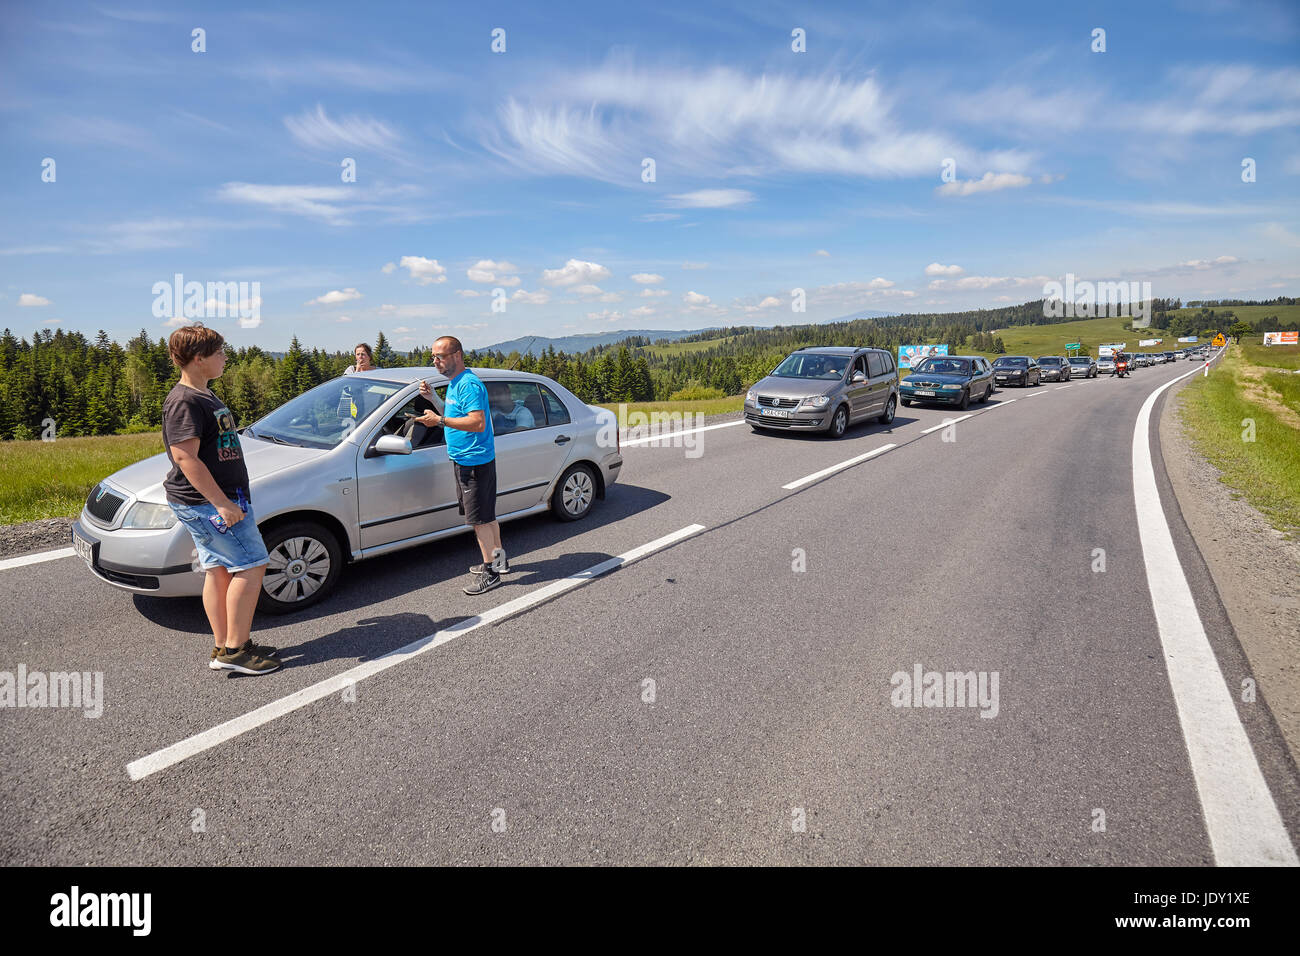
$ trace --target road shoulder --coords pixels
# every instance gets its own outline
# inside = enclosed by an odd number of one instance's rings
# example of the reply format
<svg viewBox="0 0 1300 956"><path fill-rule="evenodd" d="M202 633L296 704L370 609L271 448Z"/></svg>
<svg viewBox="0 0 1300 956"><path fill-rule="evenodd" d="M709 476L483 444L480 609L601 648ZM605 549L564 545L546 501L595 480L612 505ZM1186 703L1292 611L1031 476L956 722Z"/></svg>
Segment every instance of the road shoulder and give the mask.
<svg viewBox="0 0 1300 956"><path fill-rule="evenodd" d="M1163 407L1159 422L1159 442L1166 472L1185 522L1197 545L1257 682L1257 689L1267 702L1294 762L1300 763L1300 596L1295 583L1300 580L1300 542L1288 540L1231 488L1219 481L1219 471L1194 449L1177 412L1183 391L1178 385Z"/></svg>

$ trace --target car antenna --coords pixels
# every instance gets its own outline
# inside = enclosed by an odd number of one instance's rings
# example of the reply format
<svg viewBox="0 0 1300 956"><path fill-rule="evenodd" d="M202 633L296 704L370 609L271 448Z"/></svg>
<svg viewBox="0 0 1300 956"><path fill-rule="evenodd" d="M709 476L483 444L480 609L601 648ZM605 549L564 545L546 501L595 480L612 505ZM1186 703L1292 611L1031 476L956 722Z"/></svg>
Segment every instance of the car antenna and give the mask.
<svg viewBox="0 0 1300 956"><path fill-rule="evenodd" d="M508 371L513 371L518 362L522 360L522 355L527 353L538 336L535 335L530 341L525 350L521 353L519 358L511 365Z"/></svg>

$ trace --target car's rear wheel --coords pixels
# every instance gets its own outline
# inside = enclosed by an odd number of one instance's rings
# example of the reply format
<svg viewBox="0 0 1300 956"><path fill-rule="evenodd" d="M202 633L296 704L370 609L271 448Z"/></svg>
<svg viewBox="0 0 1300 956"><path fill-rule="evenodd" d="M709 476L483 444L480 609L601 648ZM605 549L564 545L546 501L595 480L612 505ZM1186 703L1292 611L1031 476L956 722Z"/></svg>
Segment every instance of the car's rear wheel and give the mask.
<svg viewBox="0 0 1300 956"><path fill-rule="evenodd" d="M987 402L991 395L993 390L992 383L988 383L984 392L979 400L980 404Z"/></svg>
<svg viewBox="0 0 1300 956"><path fill-rule="evenodd" d="M963 411L968 409L970 404L970 393L968 388L962 390L962 396L958 407Z"/></svg>
<svg viewBox="0 0 1300 956"><path fill-rule="evenodd" d="M884 412L876 419L882 424L888 425L893 421L896 411L896 401L895 396L891 395L888 400Z"/></svg>
<svg viewBox="0 0 1300 956"><path fill-rule="evenodd" d="M569 468L560 479L552 496L551 507L553 514L562 521L575 521L585 517L590 511L594 502L596 490L595 476L589 466L579 463Z"/></svg>
<svg viewBox="0 0 1300 956"><path fill-rule="evenodd" d="M258 603L258 611L274 614L291 613L308 607L323 599L334 587L341 573L343 562L342 550L335 536L329 529L314 521L302 520L274 526L262 536L270 558Z"/></svg>
<svg viewBox="0 0 1300 956"><path fill-rule="evenodd" d="M828 430L829 437L837 439L843 436L846 430L848 421L848 410L846 406L840 405L836 410L831 420Z"/></svg>

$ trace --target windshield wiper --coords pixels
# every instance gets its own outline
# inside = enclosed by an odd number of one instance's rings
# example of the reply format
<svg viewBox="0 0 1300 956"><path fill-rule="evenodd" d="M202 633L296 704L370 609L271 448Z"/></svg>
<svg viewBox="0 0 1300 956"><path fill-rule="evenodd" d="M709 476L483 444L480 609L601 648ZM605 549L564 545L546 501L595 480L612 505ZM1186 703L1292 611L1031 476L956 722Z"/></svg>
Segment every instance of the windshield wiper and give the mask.
<svg viewBox="0 0 1300 956"><path fill-rule="evenodd" d="M260 439L294 447L304 447L299 444L289 441L275 435L267 433L259 435L253 435L253 437Z"/></svg>

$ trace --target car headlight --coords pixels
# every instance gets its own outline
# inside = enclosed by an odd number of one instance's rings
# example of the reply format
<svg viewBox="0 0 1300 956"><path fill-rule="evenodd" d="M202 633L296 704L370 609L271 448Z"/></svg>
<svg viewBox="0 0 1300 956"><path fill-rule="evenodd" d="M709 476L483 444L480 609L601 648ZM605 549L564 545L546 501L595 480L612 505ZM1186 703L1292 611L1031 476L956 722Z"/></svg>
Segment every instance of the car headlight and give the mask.
<svg viewBox="0 0 1300 956"><path fill-rule="evenodd" d="M938 387L945 390L959 390L964 386L957 384L942 384Z"/></svg>
<svg viewBox="0 0 1300 956"><path fill-rule="evenodd" d="M747 405L757 405L757 399L756 390L752 389L746 392L745 403Z"/></svg>
<svg viewBox="0 0 1300 956"><path fill-rule="evenodd" d="M159 530L169 529L175 525L177 520L175 515L169 505L138 502L128 511L123 524L124 528Z"/></svg>
<svg viewBox="0 0 1300 956"><path fill-rule="evenodd" d="M829 404L830 400L829 396L825 395L818 395L804 397L803 405L816 408L824 407Z"/></svg>

